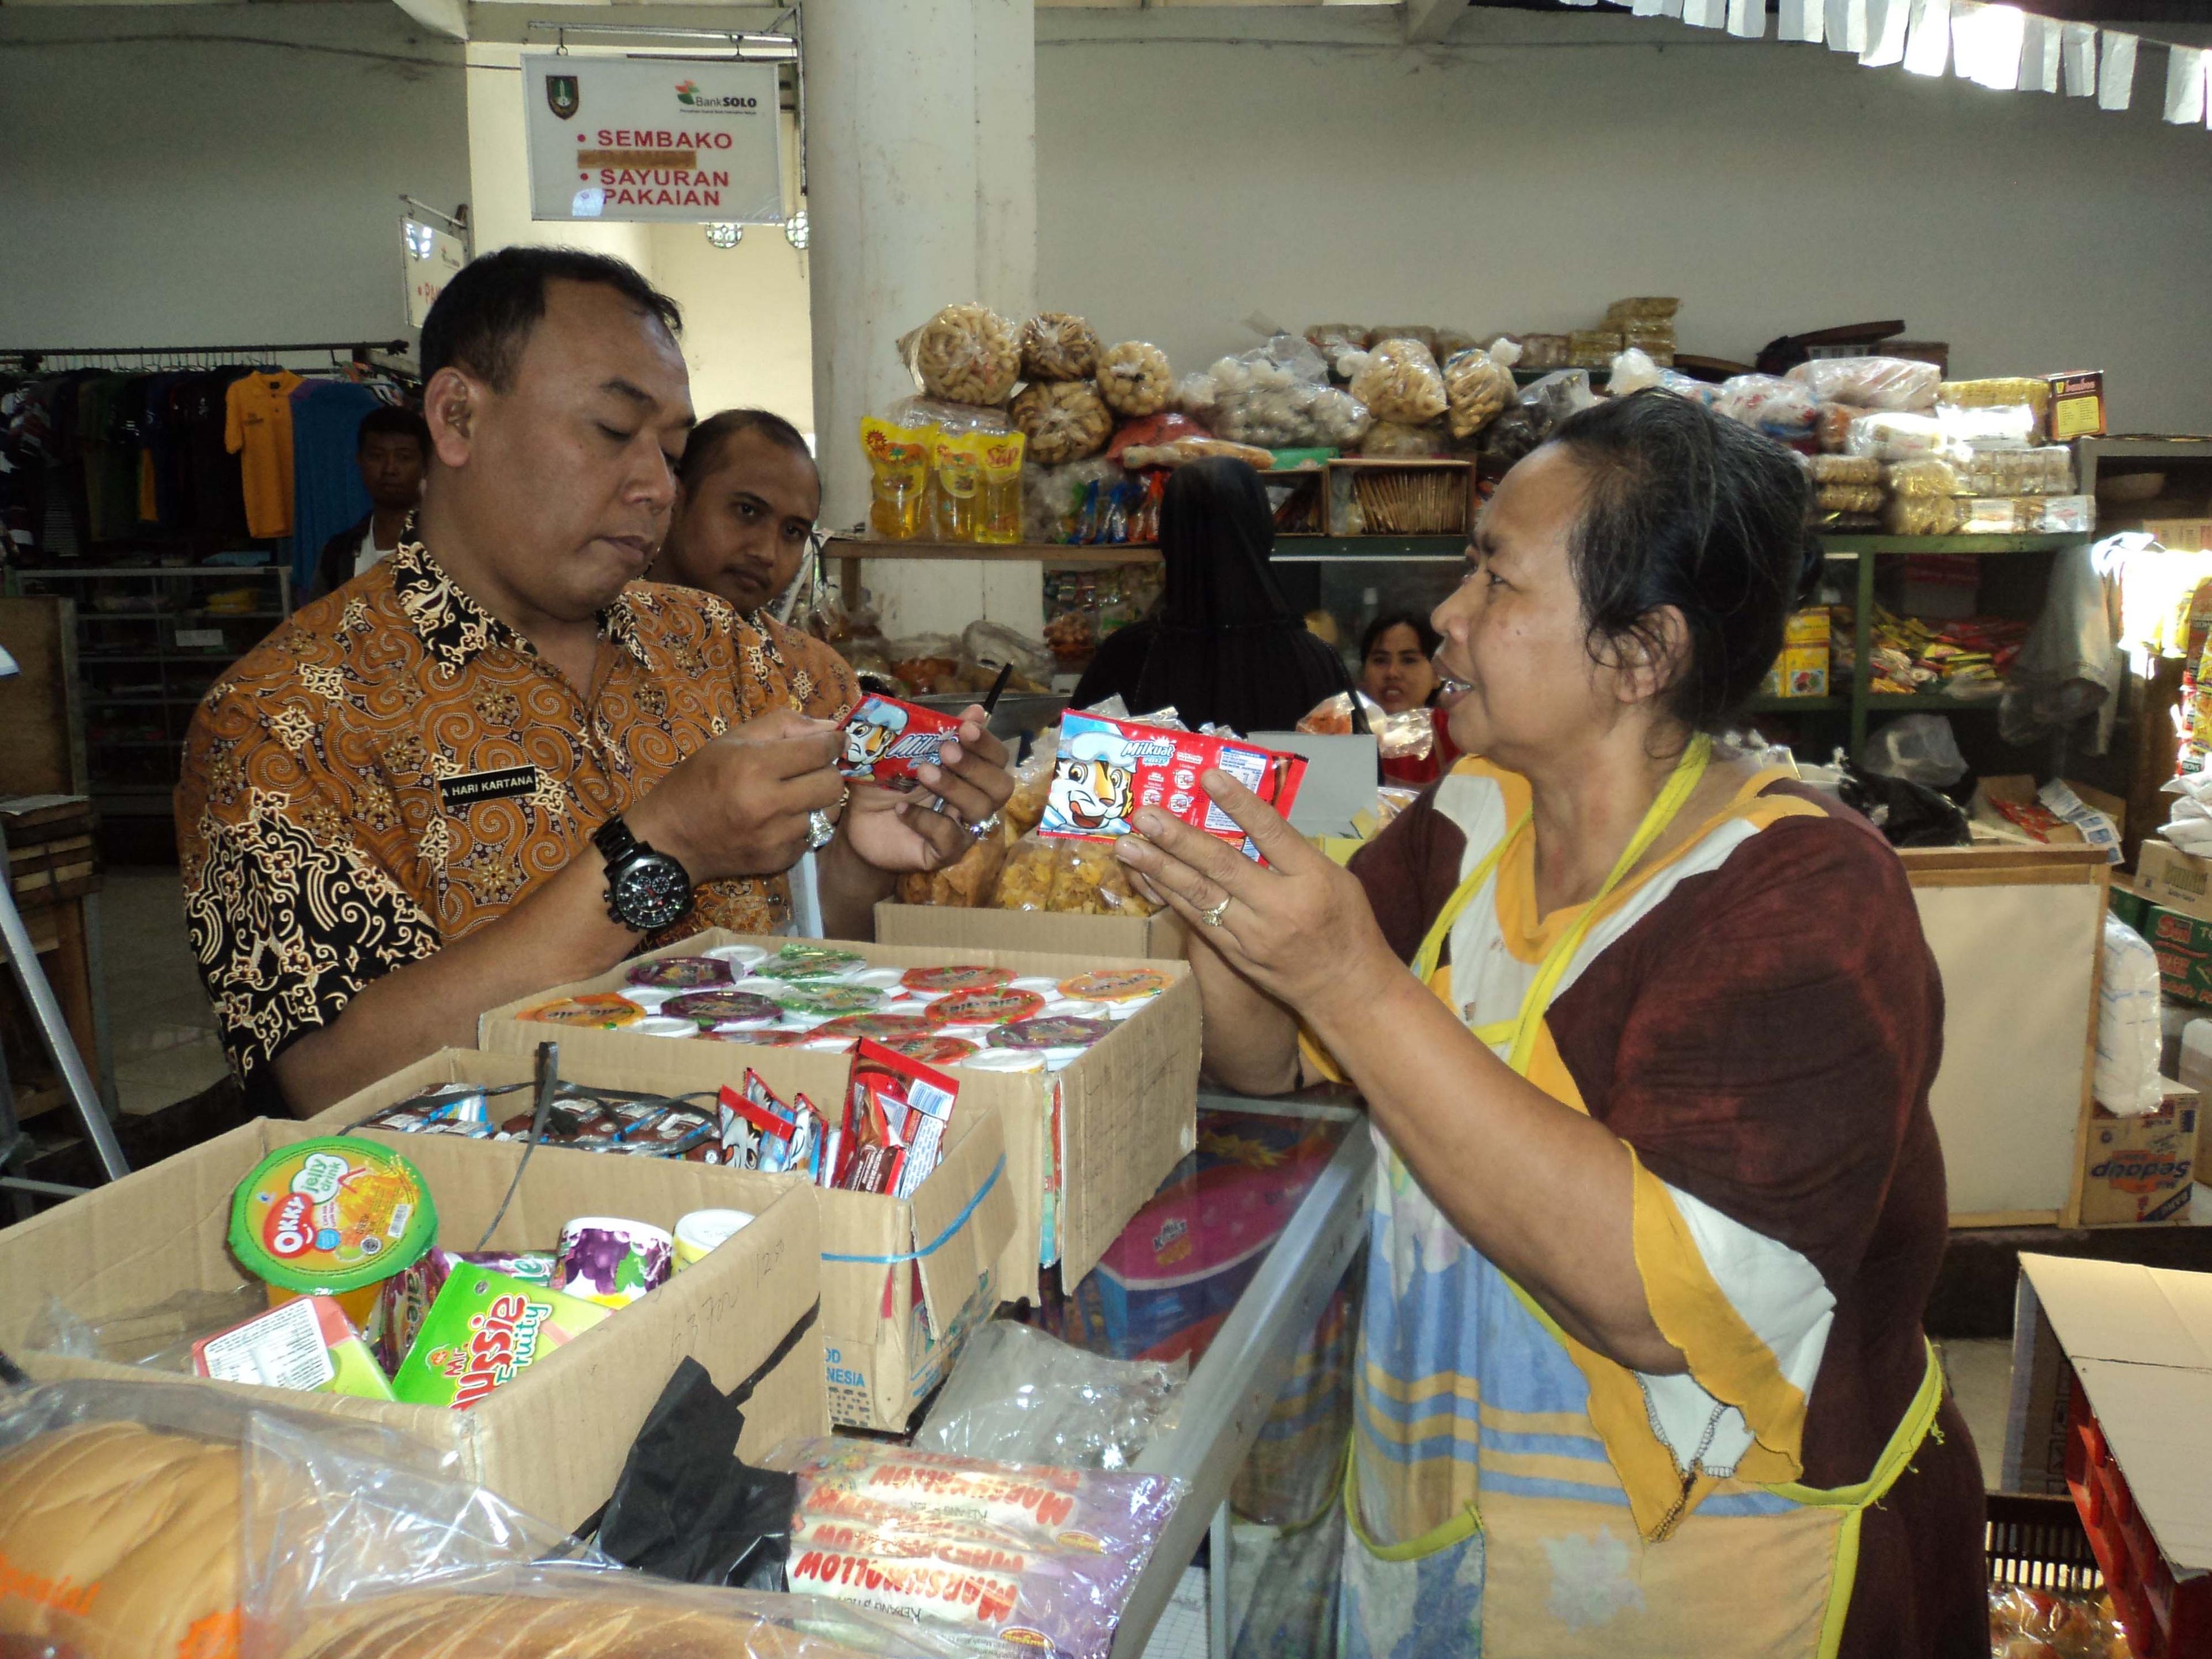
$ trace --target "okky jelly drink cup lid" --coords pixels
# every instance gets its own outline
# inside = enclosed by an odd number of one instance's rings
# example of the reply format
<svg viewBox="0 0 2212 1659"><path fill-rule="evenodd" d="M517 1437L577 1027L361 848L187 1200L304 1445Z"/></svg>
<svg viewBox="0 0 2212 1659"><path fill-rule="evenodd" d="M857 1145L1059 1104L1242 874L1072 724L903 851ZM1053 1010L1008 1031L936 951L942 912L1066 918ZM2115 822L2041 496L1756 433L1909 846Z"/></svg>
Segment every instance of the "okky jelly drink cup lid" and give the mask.
<svg viewBox="0 0 2212 1659"><path fill-rule="evenodd" d="M346 1292L388 1277L414 1262L432 1245L438 1228L434 1204L422 1176L406 1158L374 1142L347 1137L323 1137L282 1147L260 1161L240 1183L234 1194L229 1244L240 1264L268 1283L298 1291Z"/></svg>

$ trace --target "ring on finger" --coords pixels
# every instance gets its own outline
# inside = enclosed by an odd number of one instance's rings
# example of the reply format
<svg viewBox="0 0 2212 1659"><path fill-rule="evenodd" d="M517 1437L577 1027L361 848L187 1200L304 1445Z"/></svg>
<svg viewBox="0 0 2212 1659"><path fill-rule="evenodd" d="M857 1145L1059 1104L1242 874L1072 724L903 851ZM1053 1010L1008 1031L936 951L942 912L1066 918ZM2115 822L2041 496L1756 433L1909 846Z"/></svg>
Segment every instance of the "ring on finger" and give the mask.
<svg viewBox="0 0 2212 1659"><path fill-rule="evenodd" d="M1209 927L1218 929L1223 927L1225 913L1231 901L1229 896L1225 895L1219 902L1212 907L1200 912L1200 920Z"/></svg>
<svg viewBox="0 0 2212 1659"><path fill-rule="evenodd" d="M999 830L1002 822L1001 814L994 810L985 817L969 827L969 832L972 839L979 842Z"/></svg>
<svg viewBox="0 0 2212 1659"><path fill-rule="evenodd" d="M830 845L836 836L836 828L826 811L816 810L809 812L807 845L810 851L819 852Z"/></svg>

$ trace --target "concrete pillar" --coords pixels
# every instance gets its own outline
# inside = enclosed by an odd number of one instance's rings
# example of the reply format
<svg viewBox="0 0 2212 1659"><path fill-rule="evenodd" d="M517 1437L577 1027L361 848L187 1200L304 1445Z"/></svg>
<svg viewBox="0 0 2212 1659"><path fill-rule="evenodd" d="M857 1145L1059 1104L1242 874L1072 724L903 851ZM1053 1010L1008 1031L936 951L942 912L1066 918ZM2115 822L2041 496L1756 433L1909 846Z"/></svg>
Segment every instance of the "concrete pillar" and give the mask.
<svg viewBox="0 0 2212 1659"><path fill-rule="evenodd" d="M850 526L865 518L868 481L857 437L860 419L914 389L895 343L947 302L980 301L1017 319L1033 311L1036 250L1034 0L805 0L815 424L824 480L824 525ZM950 631L983 616L1037 635L1042 623L1036 565L876 562L866 566L866 583L884 605L887 632Z"/></svg>

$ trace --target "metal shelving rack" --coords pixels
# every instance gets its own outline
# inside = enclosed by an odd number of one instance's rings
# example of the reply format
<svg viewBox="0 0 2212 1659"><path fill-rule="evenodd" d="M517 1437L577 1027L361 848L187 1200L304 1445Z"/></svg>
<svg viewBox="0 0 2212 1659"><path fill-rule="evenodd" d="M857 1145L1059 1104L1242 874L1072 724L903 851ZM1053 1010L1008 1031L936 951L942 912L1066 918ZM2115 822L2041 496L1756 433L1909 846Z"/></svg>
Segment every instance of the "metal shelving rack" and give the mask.
<svg viewBox="0 0 2212 1659"><path fill-rule="evenodd" d="M1884 556L1917 555L1964 555L1984 556L2053 553L2090 538L2079 534L1961 536L1914 538L1869 534L1838 534L1821 537L1824 555L1832 563L1849 560L1856 564L1854 611L1854 665L1848 693L1818 698L1761 698L1752 705L1753 714L1802 715L1849 714L1850 753L1858 754L1865 740L1870 718L1880 714L1934 710L1962 714L1997 708L1997 697L1971 699L1933 694L1897 695L1870 691L1872 617L1878 559Z"/></svg>
<svg viewBox="0 0 2212 1659"><path fill-rule="evenodd" d="M2003 556L2052 553L2090 538L2079 534L1995 535L1909 538L1873 534L1837 534L1821 538L1824 554L1832 562L1856 563L1855 666L1848 693L1818 698L1765 698L1752 705L1753 712L1769 714L1849 715L1850 752L1858 752L1872 716L1932 709L1957 713L1996 708L1997 699L1961 699L1937 695L1893 696L1869 691L1871 617L1878 559L1886 556L1916 555ZM846 593L858 593L865 559L966 559L1078 568L1158 562L1157 546L1091 546L1028 544L1005 545L886 541L837 537L828 544L828 556L839 561ZM1388 564L1455 562L1464 555L1464 536L1342 538L1285 534L1276 538L1274 563ZM2145 446L2145 454L2172 455L2172 446ZM2212 454L2212 443L2198 447Z"/></svg>
<svg viewBox="0 0 2212 1659"><path fill-rule="evenodd" d="M193 712L212 682L293 611L290 571L282 564L58 567L11 570L8 586L14 594L50 593L72 599L76 605L77 674L84 714L91 792L104 817L166 817L170 814L183 741ZM205 600L216 592L252 589L253 601L244 610L210 609Z"/></svg>

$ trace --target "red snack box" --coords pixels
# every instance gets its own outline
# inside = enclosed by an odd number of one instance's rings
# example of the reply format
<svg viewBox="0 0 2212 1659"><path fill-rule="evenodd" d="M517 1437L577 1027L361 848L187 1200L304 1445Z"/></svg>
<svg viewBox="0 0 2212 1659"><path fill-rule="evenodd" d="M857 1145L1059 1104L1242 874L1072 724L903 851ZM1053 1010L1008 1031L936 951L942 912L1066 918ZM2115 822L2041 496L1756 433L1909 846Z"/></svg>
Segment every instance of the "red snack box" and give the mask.
<svg viewBox="0 0 2212 1659"><path fill-rule="evenodd" d="M842 749L838 763L840 772L848 779L864 779L893 788L911 789L916 786L913 769L920 764L938 764L940 749L957 738L959 719L879 695L865 696L842 726Z"/></svg>
<svg viewBox="0 0 2212 1659"><path fill-rule="evenodd" d="M1072 711L1063 717L1057 760L1039 835L1060 838L1112 839L1130 833L1130 820L1139 806L1160 806L1182 821L1238 847L1249 858L1259 859L1243 829L1204 793L1198 781L1206 769L1218 768L1237 779L1278 811L1287 817L1303 780L1306 763L1301 757L1277 753L1249 743Z"/></svg>

